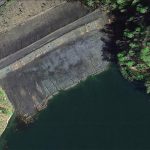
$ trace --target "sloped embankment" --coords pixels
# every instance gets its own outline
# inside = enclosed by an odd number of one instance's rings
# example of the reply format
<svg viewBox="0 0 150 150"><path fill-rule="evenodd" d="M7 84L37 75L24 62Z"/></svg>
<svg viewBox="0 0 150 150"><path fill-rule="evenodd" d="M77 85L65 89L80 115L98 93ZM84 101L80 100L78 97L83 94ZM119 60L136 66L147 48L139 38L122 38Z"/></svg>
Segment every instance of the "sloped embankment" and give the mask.
<svg viewBox="0 0 150 150"><path fill-rule="evenodd" d="M3 53L1 54L2 59L0 62L0 84L3 88L14 106L17 114L24 118L29 118L47 106L47 101L61 90L65 90L74 86L91 75L97 74L103 71L107 68L109 63L104 59L102 50L105 45L101 39L107 36L100 31L108 21L106 13L100 10L89 13L88 9L77 2L73 2L60 5L36 18L23 25L17 27L11 32L21 38L16 38L15 41L11 34L2 35L6 37L8 36L10 41L14 46L9 47L7 44L3 49L4 53L6 48L7 47L7 54ZM3 37L3 43L7 42ZM30 33L24 31L31 31ZM42 21L46 19L46 22Z"/></svg>
<svg viewBox="0 0 150 150"><path fill-rule="evenodd" d="M48 34L56 30L61 27L65 26L71 22L76 20L89 12L88 9L84 9L79 3L66 3L62 0L52 0L48 1L44 0L38 1L33 0L31 1L25 1L20 0L16 1L10 1L0 8L0 46L0 63L1 69L6 67L7 65L12 63L20 57L22 57L22 53L16 56L15 52L18 52L24 48L29 50L27 46L39 40ZM17 89L16 84L12 87L10 83L8 85L12 89L7 93L7 91L5 95L5 90L0 89L0 134L3 132L7 125L9 119L13 113L13 109L6 95L7 94L10 100L15 107L18 102L12 101L11 96L10 98L8 93L13 94L13 89ZM37 44L33 45L33 46L30 50L35 51ZM30 53L30 51L23 50L24 54L23 55ZM70 17L69 12L75 14ZM1 71L0 75L4 74ZM20 103L22 100L20 96ZM79 13L74 13L77 11ZM13 60L13 56L15 56ZM6 65L5 67L2 65ZM14 98L17 99L19 98Z"/></svg>

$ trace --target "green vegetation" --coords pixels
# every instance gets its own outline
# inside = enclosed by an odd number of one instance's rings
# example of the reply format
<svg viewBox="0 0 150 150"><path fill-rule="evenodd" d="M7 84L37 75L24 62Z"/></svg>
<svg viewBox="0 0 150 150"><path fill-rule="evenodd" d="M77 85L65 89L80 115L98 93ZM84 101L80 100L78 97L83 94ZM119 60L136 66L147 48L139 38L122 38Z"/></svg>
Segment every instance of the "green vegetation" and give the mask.
<svg viewBox="0 0 150 150"><path fill-rule="evenodd" d="M13 112L13 108L8 99L5 93L2 89L1 87L0 90L0 135L6 127L8 121L11 116L12 116Z"/></svg>
<svg viewBox="0 0 150 150"><path fill-rule="evenodd" d="M95 8L99 6L103 6L107 7L108 10L109 8L110 13L115 16L114 22L111 24L110 28L112 29L114 36L115 49L113 50L112 50L116 57L120 66L122 75L127 79L128 79L132 81L138 80L144 81L144 83L147 89L147 93L150 93L150 28L149 24L150 20L150 2L147 0L81 0L82 2L90 7Z"/></svg>
<svg viewBox="0 0 150 150"><path fill-rule="evenodd" d="M17 0L6 0L6 2L2 5L0 7L0 16L1 14L6 8L7 7L12 3L13 3Z"/></svg>

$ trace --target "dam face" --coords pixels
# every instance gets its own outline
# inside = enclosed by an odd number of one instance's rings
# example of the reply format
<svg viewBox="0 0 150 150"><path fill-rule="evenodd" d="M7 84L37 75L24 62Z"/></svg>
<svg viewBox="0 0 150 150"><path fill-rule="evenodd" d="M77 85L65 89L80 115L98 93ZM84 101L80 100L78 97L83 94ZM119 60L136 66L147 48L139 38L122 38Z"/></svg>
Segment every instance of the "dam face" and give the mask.
<svg viewBox="0 0 150 150"><path fill-rule="evenodd" d="M69 3L71 9L69 9L70 13L72 9L82 10L82 14L77 13L77 16L73 15L73 19L69 19L72 16L69 14L65 14L65 16L69 21L62 25L60 25L54 30L50 30L50 34L43 34L41 38L38 34L42 32L42 28L43 24L39 27L35 26L34 32L32 35L31 42L28 38L28 34L23 35L23 39L29 41L27 46L18 47L18 50L12 47L11 49L7 48L6 54L1 55L0 68L0 84L7 94L9 99L15 108L17 114L23 117L33 116L38 111L46 107L48 100L60 91L65 90L77 84L91 75L97 74L103 71L107 68L109 63L103 58L103 53L102 51L105 44L101 39L107 36L99 30L105 27L104 26L107 22L107 18L106 14L99 10L94 11L96 12L89 13L88 9L80 5L80 3ZM22 38L22 32L20 31L20 27L15 27L15 35L19 30L19 37L20 35ZM14 41L10 35L9 37L11 42L17 46L16 42L20 43L20 40ZM66 12L66 5L62 4L59 7ZM49 20L48 22L51 24L55 22ZM59 18L61 18L61 14L59 14ZM33 43L32 39L36 39ZM34 37L39 37L38 40ZM7 33L5 36L8 37ZM53 12L55 10L50 10ZM34 19L38 20L37 18Z"/></svg>

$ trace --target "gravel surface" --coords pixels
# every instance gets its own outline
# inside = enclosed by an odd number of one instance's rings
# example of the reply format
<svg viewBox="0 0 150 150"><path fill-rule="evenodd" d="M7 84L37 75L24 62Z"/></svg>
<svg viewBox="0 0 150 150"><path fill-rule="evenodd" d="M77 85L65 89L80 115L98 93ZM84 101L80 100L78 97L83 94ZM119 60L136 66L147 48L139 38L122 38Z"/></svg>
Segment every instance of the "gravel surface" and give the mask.
<svg viewBox="0 0 150 150"><path fill-rule="evenodd" d="M60 4L61 3L65 1L63 0L10 0L12 1L8 2L4 5L0 7L0 33L9 30L17 25L21 23L23 23L28 19L50 8Z"/></svg>

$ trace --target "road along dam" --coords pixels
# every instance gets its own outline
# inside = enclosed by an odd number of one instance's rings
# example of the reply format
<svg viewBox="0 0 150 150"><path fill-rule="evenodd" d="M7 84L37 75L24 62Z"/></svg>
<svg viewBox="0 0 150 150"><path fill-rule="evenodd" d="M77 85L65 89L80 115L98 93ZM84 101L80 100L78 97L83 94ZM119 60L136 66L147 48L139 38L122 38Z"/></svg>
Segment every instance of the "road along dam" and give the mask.
<svg viewBox="0 0 150 150"><path fill-rule="evenodd" d="M99 9L93 12L88 9L77 2L63 2L62 4L50 9L43 13L26 21L25 23L18 26L7 32L0 35L0 85L4 90L15 109L17 115L26 118L28 118L47 106L47 102L56 94L61 90L65 90L76 85L81 81L86 79L88 76L97 74L105 70L108 66L109 62L103 59L103 48L106 44L101 39L108 36L100 31L108 22L107 14Z"/></svg>

